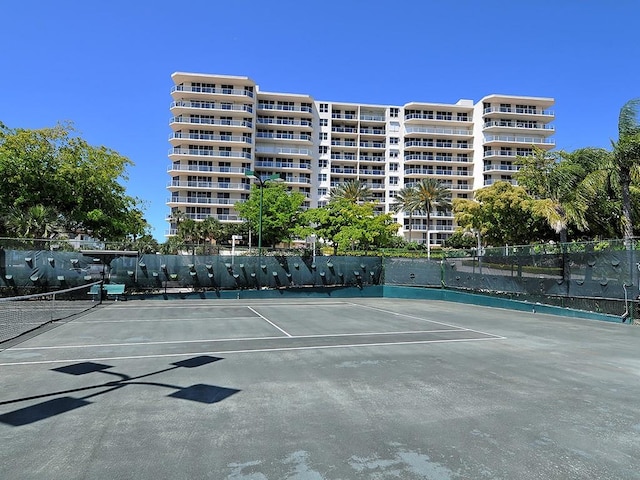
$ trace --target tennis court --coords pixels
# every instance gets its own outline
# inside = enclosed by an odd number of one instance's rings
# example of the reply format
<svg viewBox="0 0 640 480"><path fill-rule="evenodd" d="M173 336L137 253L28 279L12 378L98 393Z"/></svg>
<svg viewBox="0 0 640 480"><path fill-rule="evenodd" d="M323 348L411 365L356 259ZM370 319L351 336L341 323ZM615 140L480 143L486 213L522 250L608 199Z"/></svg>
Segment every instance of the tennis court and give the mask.
<svg viewBox="0 0 640 480"><path fill-rule="evenodd" d="M607 479L640 479L640 328L614 323L575 319L436 301L377 298L333 299L280 299L252 300L196 300L107 302L72 320L52 327L0 351L0 478L41 479L328 479Z"/></svg>

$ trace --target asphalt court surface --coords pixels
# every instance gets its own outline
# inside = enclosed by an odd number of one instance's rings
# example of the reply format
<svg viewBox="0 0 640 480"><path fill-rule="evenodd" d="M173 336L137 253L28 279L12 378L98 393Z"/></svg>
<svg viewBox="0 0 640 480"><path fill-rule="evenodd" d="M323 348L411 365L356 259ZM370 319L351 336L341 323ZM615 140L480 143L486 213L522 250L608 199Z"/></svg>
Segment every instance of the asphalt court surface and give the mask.
<svg viewBox="0 0 640 480"><path fill-rule="evenodd" d="M325 348L358 347L456 341L496 340L503 337L431 319L424 313L405 313L377 307L342 301L298 304L282 302L257 303L238 306L213 305L209 303L170 303L148 302L143 305L122 302L111 304L76 320L56 331L29 340L28 345L19 344L12 348L8 360L0 361L0 365L62 362L95 358L101 359L140 358L167 355L192 355L204 353L216 353ZM16 361L10 361L12 354Z"/></svg>
<svg viewBox="0 0 640 480"><path fill-rule="evenodd" d="M173 478L330 480L345 479L409 479L558 478L640 479L640 463L636 448L640 441L640 327L433 301L360 299L138 301L112 302L0 351L0 478L156 479Z"/></svg>

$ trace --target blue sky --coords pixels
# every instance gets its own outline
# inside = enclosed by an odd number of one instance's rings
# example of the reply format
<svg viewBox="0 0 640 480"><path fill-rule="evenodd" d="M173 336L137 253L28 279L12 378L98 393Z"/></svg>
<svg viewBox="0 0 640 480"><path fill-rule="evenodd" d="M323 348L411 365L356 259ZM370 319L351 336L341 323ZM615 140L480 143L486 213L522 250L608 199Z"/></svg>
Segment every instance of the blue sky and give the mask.
<svg viewBox="0 0 640 480"><path fill-rule="evenodd" d="M146 216L157 239L164 242L168 174L170 75L176 71L250 76L262 90L311 94L315 99L397 105L412 101L452 103L463 97L476 101L491 93L555 97L557 149L572 150L587 146L610 148L610 140L616 138L619 108L631 98L640 97L640 73L638 27L640 2L636 0L397 0L393 2L373 0L245 0L241 2L206 0L174 1L2 0L2 53L0 71L0 121L12 128L40 128L67 120L73 121L81 136L94 145L106 145L131 159L136 165L129 169L128 193L146 201Z"/></svg>

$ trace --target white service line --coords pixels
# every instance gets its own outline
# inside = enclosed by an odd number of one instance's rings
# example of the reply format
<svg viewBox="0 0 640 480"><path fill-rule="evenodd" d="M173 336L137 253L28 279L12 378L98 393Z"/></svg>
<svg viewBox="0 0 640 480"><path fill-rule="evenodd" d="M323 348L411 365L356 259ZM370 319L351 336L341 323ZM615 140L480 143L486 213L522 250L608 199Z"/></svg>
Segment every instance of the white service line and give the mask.
<svg viewBox="0 0 640 480"><path fill-rule="evenodd" d="M262 315L250 306L247 306L248 309L257 315L276 328L283 333L288 337L293 337L290 334L278 326Z"/></svg>
<svg viewBox="0 0 640 480"><path fill-rule="evenodd" d="M395 342L376 343L364 344L338 345L312 346L270 348L201 352L163 354L111 357L84 358L76 359L32 361L0 363L0 366L18 366L42 364L76 363L86 362L124 360L194 356L213 355L223 355L243 353L263 353L289 351L320 350L326 349L349 348L354 348L382 346L413 345L435 343L472 342L477 341L492 341L506 339L503 337L494 337L492 338L462 339Z"/></svg>
<svg viewBox="0 0 640 480"><path fill-rule="evenodd" d="M269 336L265 337L245 337L233 338L211 339L168 341L135 342L123 343L99 344L64 345L54 346L18 347L11 348L11 351L22 350L47 350L62 349L85 348L115 347L126 346L163 345L170 344L209 343L266 340L275 340L282 339L282 336ZM460 332L467 331L463 329L438 329L440 330L401 331L379 332L350 333L336 334L327 334L288 336L289 338L296 339L326 338L337 337L371 336L384 335L416 334L419 333L437 333Z"/></svg>
<svg viewBox="0 0 640 480"><path fill-rule="evenodd" d="M74 321L73 324L86 324L109 323L129 323L152 322L172 322L176 321L180 322L193 321L206 321L219 320L226 321L255 319L255 315L250 317L211 317L189 318L152 319L138 319L116 320L96 320L78 321Z"/></svg>
<svg viewBox="0 0 640 480"><path fill-rule="evenodd" d="M500 339L505 339L506 337L481 331L468 328L457 325L450 324L433 320L426 319L413 315L399 313L377 307L373 307L371 306L354 303L349 303L352 305L375 310L394 315L395 316L400 316L413 319L436 324L448 327L472 332L481 334L493 337Z"/></svg>

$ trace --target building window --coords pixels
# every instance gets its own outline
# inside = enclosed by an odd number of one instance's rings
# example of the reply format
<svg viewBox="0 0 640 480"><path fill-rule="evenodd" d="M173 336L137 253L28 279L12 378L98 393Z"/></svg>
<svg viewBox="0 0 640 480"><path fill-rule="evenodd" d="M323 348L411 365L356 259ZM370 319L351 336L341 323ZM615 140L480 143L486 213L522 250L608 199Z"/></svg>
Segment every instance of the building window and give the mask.
<svg viewBox="0 0 640 480"><path fill-rule="evenodd" d="M328 160L324 159L320 159L319 161L318 159L318 167L321 168L327 168L328 166Z"/></svg>
<svg viewBox="0 0 640 480"><path fill-rule="evenodd" d="M328 111L328 104L326 103L320 103L319 106L319 111L322 113L327 113Z"/></svg>
<svg viewBox="0 0 640 480"><path fill-rule="evenodd" d="M327 174L323 173L319 173L321 174L318 174L318 181L321 182L326 182L327 180Z"/></svg>
<svg viewBox="0 0 640 480"><path fill-rule="evenodd" d="M397 118L399 115L399 108L391 107L389 111L389 116L393 118Z"/></svg>
<svg viewBox="0 0 640 480"><path fill-rule="evenodd" d="M328 147L326 146L319 146L319 154L322 155L327 154L328 152Z"/></svg>
<svg viewBox="0 0 640 480"><path fill-rule="evenodd" d="M324 132L320 132L319 135L319 139L320 141L324 140L328 140L328 133Z"/></svg>
<svg viewBox="0 0 640 480"><path fill-rule="evenodd" d="M398 145L399 143L399 138L397 137L390 137L389 142L392 145Z"/></svg>
<svg viewBox="0 0 640 480"><path fill-rule="evenodd" d="M398 185L399 183L399 177L391 176L390 175L389 180L390 185Z"/></svg>
<svg viewBox="0 0 640 480"><path fill-rule="evenodd" d="M328 119L320 119L320 126L328 126Z"/></svg>
<svg viewBox="0 0 640 480"><path fill-rule="evenodd" d="M390 122L389 125L389 132L399 132L400 130L400 124L397 122Z"/></svg>

